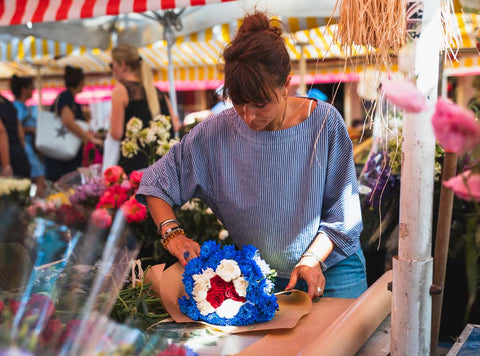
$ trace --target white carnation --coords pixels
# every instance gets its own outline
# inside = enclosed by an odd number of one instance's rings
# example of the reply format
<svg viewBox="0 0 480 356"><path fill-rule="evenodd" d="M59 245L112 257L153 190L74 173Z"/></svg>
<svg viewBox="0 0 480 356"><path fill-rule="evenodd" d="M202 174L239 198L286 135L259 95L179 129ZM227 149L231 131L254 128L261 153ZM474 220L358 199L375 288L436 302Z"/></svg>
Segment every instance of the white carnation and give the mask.
<svg viewBox="0 0 480 356"><path fill-rule="evenodd" d="M216 310L217 315L222 318L227 318L229 319L234 317L238 314L239 310L244 303L243 302L235 301L231 299L226 299Z"/></svg>
<svg viewBox="0 0 480 356"><path fill-rule="evenodd" d="M237 262L233 260L231 260L223 259L217 267L215 272L221 277L224 281L229 282L237 278L241 275L241 271Z"/></svg>
<svg viewBox="0 0 480 356"><path fill-rule="evenodd" d="M240 297L246 297L248 285L249 285L248 281L243 278L244 277L239 277L233 281L234 286L237 293Z"/></svg>

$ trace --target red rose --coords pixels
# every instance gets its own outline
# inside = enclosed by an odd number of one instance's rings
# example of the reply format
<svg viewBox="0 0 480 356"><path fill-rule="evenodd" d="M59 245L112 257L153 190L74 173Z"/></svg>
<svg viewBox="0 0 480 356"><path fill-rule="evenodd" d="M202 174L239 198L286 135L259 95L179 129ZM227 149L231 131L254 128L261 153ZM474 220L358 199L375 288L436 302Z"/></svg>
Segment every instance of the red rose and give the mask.
<svg viewBox="0 0 480 356"><path fill-rule="evenodd" d="M126 219L128 223L133 223L140 222L144 221L147 217L147 211L145 206L137 202L133 195L129 200L122 205L121 208L124 213Z"/></svg>
<svg viewBox="0 0 480 356"><path fill-rule="evenodd" d="M107 210L103 209L97 209L92 213L91 217L92 223L96 226L102 229L105 229L111 226L112 222L112 217Z"/></svg>
<svg viewBox="0 0 480 356"><path fill-rule="evenodd" d="M225 290L227 286L227 282L217 275L216 275L210 279L211 289L216 290Z"/></svg>
<svg viewBox="0 0 480 356"><path fill-rule="evenodd" d="M43 346L47 345L48 344L61 335L63 329L63 325L60 320L60 319L55 318L51 318L48 323L42 332L40 336L40 341Z"/></svg>
<svg viewBox="0 0 480 356"><path fill-rule="evenodd" d="M235 301L242 302L246 302L246 298L242 297L239 296L232 282L231 281L228 285L227 289L225 290L225 294L227 298Z"/></svg>
<svg viewBox="0 0 480 356"><path fill-rule="evenodd" d="M112 166L107 169L104 173L105 180L108 186L116 183L120 183L125 177L126 179L126 175L123 169L119 166Z"/></svg>
<svg viewBox="0 0 480 356"><path fill-rule="evenodd" d="M207 296L206 299L211 305L215 309L221 306L221 305L224 301L226 299L225 296L224 290L213 290L212 288L207 292Z"/></svg>
<svg viewBox="0 0 480 356"><path fill-rule="evenodd" d="M14 316L17 312L20 305L20 301L12 300L10 300L9 303L9 308Z"/></svg>
<svg viewBox="0 0 480 356"><path fill-rule="evenodd" d="M157 356L186 356L187 354L186 350L181 347L176 345L177 344L170 344L166 349L160 352Z"/></svg>
<svg viewBox="0 0 480 356"><path fill-rule="evenodd" d="M48 296L37 294L33 294L27 304L25 310L25 316L30 315L38 315L43 314L45 319L46 320L50 319L53 314L55 310L54 305L52 301Z"/></svg>
<svg viewBox="0 0 480 356"><path fill-rule="evenodd" d="M139 185L144 173L139 171L133 171L130 175L130 181L135 188L138 188Z"/></svg>

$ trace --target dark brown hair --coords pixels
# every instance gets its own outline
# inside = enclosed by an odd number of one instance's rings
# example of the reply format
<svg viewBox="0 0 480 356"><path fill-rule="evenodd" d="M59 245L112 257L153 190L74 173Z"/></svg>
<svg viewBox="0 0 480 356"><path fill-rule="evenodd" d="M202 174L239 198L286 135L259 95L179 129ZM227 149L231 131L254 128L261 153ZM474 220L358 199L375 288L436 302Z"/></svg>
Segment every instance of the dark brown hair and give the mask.
<svg viewBox="0 0 480 356"><path fill-rule="evenodd" d="M81 82L84 78L84 74L82 69L80 68L73 67L69 65L68 64L65 68L64 78L65 82L65 86L68 88L76 88Z"/></svg>
<svg viewBox="0 0 480 356"><path fill-rule="evenodd" d="M274 20L270 20L263 12L256 12L245 16L236 36L232 42L227 45L223 52L225 63L225 80L223 98L229 97L234 104L255 103L266 103L271 102L273 98L277 99L274 90L285 85L288 76L291 70L290 58L285 46L285 42L281 35L282 29L272 24Z"/></svg>
<svg viewBox="0 0 480 356"><path fill-rule="evenodd" d="M16 75L13 75L10 82L10 87L12 92L16 99L20 98L22 88L28 88L33 87L33 78L31 77L20 77Z"/></svg>

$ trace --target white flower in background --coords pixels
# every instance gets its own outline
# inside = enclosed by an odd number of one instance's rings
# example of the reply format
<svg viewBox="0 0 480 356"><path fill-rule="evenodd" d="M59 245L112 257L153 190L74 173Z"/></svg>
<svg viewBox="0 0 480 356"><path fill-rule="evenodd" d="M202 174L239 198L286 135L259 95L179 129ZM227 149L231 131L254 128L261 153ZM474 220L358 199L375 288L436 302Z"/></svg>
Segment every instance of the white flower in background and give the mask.
<svg viewBox="0 0 480 356"><path fill-rule="evenodd" d="M205 300L200 302L197 301L197 306L199 310L202 315L207 315L211 313L215 312L215 310L208 301Z"/></svg>
<svg viewBox="0 0 480 356"><path fill-rule="evenodd" d="M224 229L220 230L218 238L219 238L219 240L223 241L228 238L229 234L228 230Z"/></svg>
<svg viewBox="0 0 480 356"><path fill-rule="evenodd" d="M237 315L238 312L241 307L244 303L243 302L235 301L231 299L227 299L215 310L218 316L224 318L232 318Z"/></svg>
<svg viewBox="0 0 480 356"><path fill-rule="evenodd" d="M143 127L143 123L140 119L136 117L132 117L128 122L126 128L126 135L127 137L136 135L137 134L138 134Z"/></svg>
<svg viewBox="0 0 480 356"><path fill-rule="evenodd" d="M188 200L181 208L181 210L188 211L193 211L196 207L196 205L193 200Z"/></svg>
<svg viewBox="0 0 480 356"><path fill-rule="evenodd" d="M138 145L136 140L130 140L126 139L121 142L121 146L122 154L124 157L131 158L138 153L139 149Z"/></svg>
<svg viewBox="0 0 480 356"><path fill-rule="evenodd" d="M232 281L234 285L234 286L237 293L240 297L246 297L248 285L249 285L248 281L243 278L244 277L240 277Z"/></svg>
<svg viewBox="0 0 480 356"><path fill-rule="evenodd" d="M215 272L221 277L224 281L229 282L237 278L241 275L241 271L237 262L233 260L222 259L217 267Z"/></svg>
<svg viewBox="0 0 480 356"><path fill-rule="evenodd" d="M0 178L0 196L4 195L8 195L14 192L24 192L30 189L31 181L28 179L3 178Z"/></svg>

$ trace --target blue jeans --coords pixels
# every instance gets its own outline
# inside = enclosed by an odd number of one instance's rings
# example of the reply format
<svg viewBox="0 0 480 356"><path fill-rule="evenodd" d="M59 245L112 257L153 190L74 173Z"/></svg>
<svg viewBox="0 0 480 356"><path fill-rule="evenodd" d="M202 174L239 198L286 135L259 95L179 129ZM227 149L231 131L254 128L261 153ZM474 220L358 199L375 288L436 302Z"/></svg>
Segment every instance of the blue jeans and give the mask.
<svg viewBox="0 0 480 356"><path fill-rule="evenodd" d="M360 247L357 252L327 269L324 273L326 283L323 296L327 297L344 298L356 298L362 294L367 289L366 272L366 264L364 255L362 250ZM277 278L275 282L275 292L284 290L290 280L286 278ZM294 288L305 291L308 291L308 286L304 280L299 280Z"/></svg>

